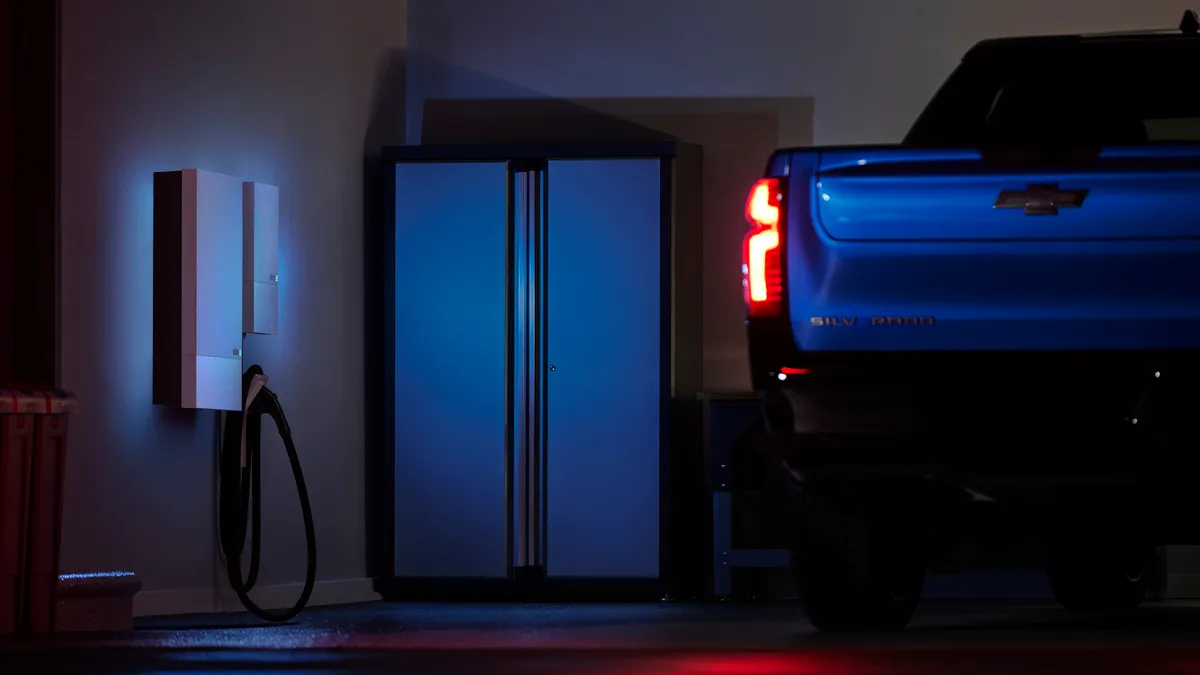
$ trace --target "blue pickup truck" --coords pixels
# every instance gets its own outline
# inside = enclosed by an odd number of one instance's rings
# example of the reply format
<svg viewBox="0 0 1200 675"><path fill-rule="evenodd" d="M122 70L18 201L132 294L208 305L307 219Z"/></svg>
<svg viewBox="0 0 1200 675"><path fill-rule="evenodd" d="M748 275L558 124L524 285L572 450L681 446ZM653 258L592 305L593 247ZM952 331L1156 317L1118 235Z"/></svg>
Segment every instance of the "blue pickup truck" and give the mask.
<svg viewBox="0 0 1200 675"><path fill-rule="evenodd" d="M996 39L972 47L899 145L784 149L774 153L747 200L743 268L752 379L764 402L766 433L758 440L790 505L793 572L809 620L823 630L897 629L908 625L928 570L971 564L970 550L1028 540L1044 555L1050 589L1066 608L1128 609L1142 601L1159 546L1200 543L1200 85L1200 21L1189 11L1178 30L1147 33Z"/></svg>

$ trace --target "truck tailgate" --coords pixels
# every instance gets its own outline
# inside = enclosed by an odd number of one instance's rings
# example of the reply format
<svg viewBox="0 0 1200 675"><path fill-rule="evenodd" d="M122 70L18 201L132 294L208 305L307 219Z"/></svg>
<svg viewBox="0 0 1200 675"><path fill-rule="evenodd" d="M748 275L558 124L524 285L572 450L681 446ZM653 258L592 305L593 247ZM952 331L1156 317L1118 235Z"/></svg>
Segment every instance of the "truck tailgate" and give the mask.
<svg viewBox="0 0 1200 675"><path fill-rule="evenodd" d="M1160 239L1200 238L1200 214L1195 205L1200 189L1200 146L1110 148L1086 166L1016 170L988 165L975 150L863 152L839 151L822 154L817 183L817 213L821 227L833 239L845 241L982 241Z"/></svg>
<svg viewBox="0 0 1200 675"><path fill-rule="evenodd" d="M1200 348L1200 210L1193 205L1200 193L1200 146L1180 144L1111 148L1079 165L1020 168L986 161L978 150L931 150L899 147L793 151L789 162L786 237L786 302L796 348L801 351L1148 350Z"/></svg>

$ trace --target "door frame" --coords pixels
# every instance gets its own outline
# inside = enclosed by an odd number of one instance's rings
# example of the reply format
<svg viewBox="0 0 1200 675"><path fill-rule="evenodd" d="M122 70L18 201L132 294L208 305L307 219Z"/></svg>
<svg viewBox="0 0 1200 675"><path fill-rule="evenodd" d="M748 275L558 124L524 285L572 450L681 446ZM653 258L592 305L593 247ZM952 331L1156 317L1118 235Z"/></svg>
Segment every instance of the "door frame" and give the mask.
<svg viewBox="0 0 1200 675"><path fill-rule="evenodd" d="M0 54L0 89L4 93L0 97L0 387L13 381L15 327L18 323L14 315L14 295L13 242L15 210L13 205L14 187L14 106L16 98L15 91L15 49L1 49ZM18 0L0 0L0 35L12 45L14 36L14 3Z"/></svg>
<svg viewBox="0 0 1200 675"><path fill-rule="evenodd" d="M0 29L10 36L12 51L0 59L5 99L0 145L0 203L6 204L0 217L0 268L0 318L0 385L54 389L58 384L58 344L59 86L61 43L61 0L0 0Z"/></svg>
<svg viewBox="0 0 1200 675"><path fill-rule="evenodd" d="M672 378L675 368L673 345L676 300L662 303L660 331L661 349L659 532L659 577L655 579L547 579L543 580L399 579L394 577L395 514L394 333L395 309L395 165L400 162L428 162L513 161L537 159L661 159L662 293L669 300L676 282L673 267L675 172L674 159L699 157L699 148L677 142L470 146L414 146L383 148L380 220L369 228L367 243L367 314L373 316L367 331L367 366L369 374L366 394L368 434L366 509L368 520L368 574L375 579L375 589L386 599L427 600L598 600L623 601L657 600L671 594L675 566L672 554L674 454L680 449L680 436L688 430L676 421L676 403L672 395ZM680 284L681 292L696 284Z"/></svg>

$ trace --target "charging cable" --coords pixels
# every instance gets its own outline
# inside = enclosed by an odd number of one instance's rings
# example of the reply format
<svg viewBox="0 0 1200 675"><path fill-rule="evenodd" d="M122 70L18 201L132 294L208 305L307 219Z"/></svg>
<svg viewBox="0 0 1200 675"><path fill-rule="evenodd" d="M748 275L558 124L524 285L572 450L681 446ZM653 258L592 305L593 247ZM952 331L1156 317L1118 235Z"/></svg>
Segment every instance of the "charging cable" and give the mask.
<svg viewBox="0 0 1200 675"><path fill-rule="evenodd" d="M285 622L295 617L307 604L314 588L316 575L316 548L314 524L309 497L291 431L278 398L266 385L268 379L259 365L252 365L243 375L243 411L226 414L220 458L218 508L220 544L225 560L229 583L246 609L258 617L270 622ZM261 419L264 414L273 420L287 452L299 496L307 547L307 566L304 586L296 603L290 608L278 613L261 608L248 596L258 581L261 551ZM250 537L250 565L243 578L242 560L248 529Z"/></svg>

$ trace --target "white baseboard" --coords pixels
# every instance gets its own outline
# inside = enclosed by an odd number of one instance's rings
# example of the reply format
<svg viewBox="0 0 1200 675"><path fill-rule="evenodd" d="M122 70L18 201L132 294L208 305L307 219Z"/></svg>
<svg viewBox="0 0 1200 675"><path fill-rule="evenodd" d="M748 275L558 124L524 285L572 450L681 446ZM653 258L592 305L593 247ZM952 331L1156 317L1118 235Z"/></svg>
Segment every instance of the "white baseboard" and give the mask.
<svg viewBox="0 0 1200 675"><path fill-rule="evenodd" d="M245 611L236 595L227 585L219 590L209 589L170 589L139 592L134 598L134 617L150 616ZM380 596L374 591L373 580L367 578L321 581L315 584L308 606L315 606L364 602L379 600ZM257 587L251 594L251 599L265 609L273 610L290 607L298 598L303 587L302 583Z"/></svg>
<svg viewBox="0 0 1200 675"><path fill-rule="evenodd" d="M320 581L315 584L307 606L316 606L365 602L379 600L380 596L374 591L372 578ZM297 601L303 588L303 583L293 583L255 588L250 595L251 599L263 609L272 610L284 609L290 607ZM232 612L245 611L238 597L227 584L223 584L219 592L220 607L216 611Z"/></svg>
<svg viewBox="0 0 1200 675"><path fill-rule="evenodd" d="M139 591L133 598L133 612L135 617L148 616L209 613L215 611L215 595L212 589L166 589L162 590Z"/></svg>

